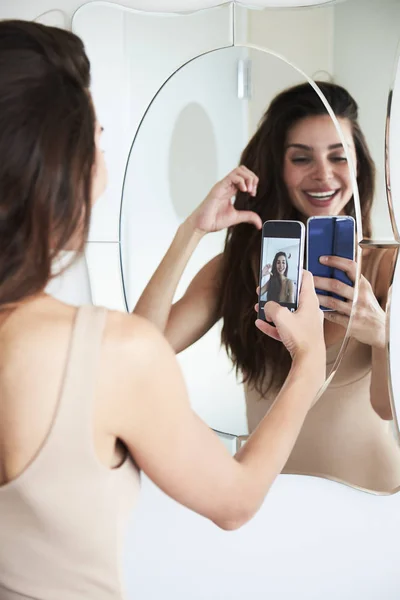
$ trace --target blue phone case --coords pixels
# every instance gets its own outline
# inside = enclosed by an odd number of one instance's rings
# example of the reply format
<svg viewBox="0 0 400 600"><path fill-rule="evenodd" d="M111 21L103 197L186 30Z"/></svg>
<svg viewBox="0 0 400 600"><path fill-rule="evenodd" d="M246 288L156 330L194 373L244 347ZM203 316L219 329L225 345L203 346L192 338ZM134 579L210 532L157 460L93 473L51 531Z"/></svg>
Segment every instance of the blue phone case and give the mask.
<svg viewBox="0 0 400 600"><path fill-rule="evenodd" d="M307 264L307 268L313 275L323 277L334 278L339 280L348 285L353 286L353 282L349 278L346 273L339 269L326 266L321 264L319 260L321 256L337 256L354 260L354 247L355 225L353 217L345 216L339 216L335 217L326 217L310 218L307 224L307 253L308 259ZM331 295L330 293L320 290L316 290L319 295ZM340 295L332 294L333 297L344 300Z"/></svg>
<svg viewBox="0 0 400 600"><path fill-rule="evenodd" d="M317 218L315 219L310 219L307 224L307 254L308 258L307 265L307 269L315 276L333 278L333 268L322 264L318 261L321 256L333 254L334 226L333 220L329 218ZM321 295L328 295L328 292L316 289L316 292Z"/></svg>
<svg viewBox="0 0 400 600"><path fill-rule="evenodd" d="M354 260L354 220L350 218L340 217L336 217L335 224L335 232L333 246L333 255ZM354 285L353 283L344 271L334 268L333 271L333 277L350 286ZM341 299L341 297L333 293L334 297Z"/></svg>

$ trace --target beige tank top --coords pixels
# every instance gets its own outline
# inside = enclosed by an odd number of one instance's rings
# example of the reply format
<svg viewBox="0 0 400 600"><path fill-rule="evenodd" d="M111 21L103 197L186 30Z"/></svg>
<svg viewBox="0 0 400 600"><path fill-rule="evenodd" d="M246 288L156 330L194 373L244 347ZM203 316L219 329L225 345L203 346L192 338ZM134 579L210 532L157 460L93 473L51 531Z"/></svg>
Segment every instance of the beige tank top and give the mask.
<svg viewBox="0 0 400 600"><path fill-rule="evenodd" d="M40 450L22 473L14 480L0 487L0 600L119 600L124 598L121 581L120 560L122 537L128 515L138 496L140 478L138 470L129 455L119 468L109 469L100 463L95 454L93 436L94 391L102 339L107 312L104 308L85 306L78 309L72 333L62 389L52 427Z"/></svg>
<svg viewBox="0 0 400 600"><path fill-rule="evenodd" d="M400 485L400 449L389 422L381 419L373 410L370 400L371 366L371 347L351 338L339 368L327 390L309 412L293 450L283 471L285 473L307 474L325 477L348 483L370 491L390 492ZM249 432L253 431L262 418L269 410L278 392L272 391L262 398L253 387L246 386L246 407ZM381 260L386 250L379 250L369 262L365 274L374 290ZM341 346L341 341L327 348L327 375L329 375Z"/></svg>

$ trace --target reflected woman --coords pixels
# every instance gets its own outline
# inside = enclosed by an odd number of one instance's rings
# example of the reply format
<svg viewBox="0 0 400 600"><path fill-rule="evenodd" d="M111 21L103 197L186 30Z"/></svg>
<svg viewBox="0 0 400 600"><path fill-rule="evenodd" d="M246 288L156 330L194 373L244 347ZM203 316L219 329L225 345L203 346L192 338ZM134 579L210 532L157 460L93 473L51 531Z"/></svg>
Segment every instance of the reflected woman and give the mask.
<svg viewBox="0 0 400 600"><path fill-rule="evenodd" d="M287 277L289 265L286 253L281 251L275 255L272 266L268 264L263 268L262 273L263 280L260 293L260 300L265 301L271 301L289 303L294 303L295 300L294 287L293 281Z"/></svg>
<svg viewBox="0 0 400 600"><path fill-rule="evenodd" d="M309 84L302 84L285 90L274 98L241 156L241 165L213 187L206 199L180 226L170 248L137 304L135 312L148 317L163 331L177 353L182 351L204 335L218 320L222 319L222 341L245 385L246 408L249 432L255 430L262 417L270 411L289 369L291 355L273 339L260 336L264 321L255 321L254 307L256 297L253 291L258 279L260 255L260 234L250 217L246 224L238 220L238 214L254 210L262 221L281 219L306 221L311 216L355 215L351 177L341 139L321 100ZM395 255L391 250L363 251L362 272L357 303L354 307L349 343L340 368L326 391L308 414L284 472L313 474L332 478L374 491L391 491L400 484L400 450L387 422L392 418L387 372L385 308ZM343 87L331 83L317 82L338 120L349 152L356 169L364 238L371 238L371 209L374 195L375 169L366 141L358 121L358 108L355 101ZM327 353L327 374L331 370L343 342L352 308L354 288L337 280L315 277L315 288L343 296L344 302L332 296L319 296L320 304L332 310L324 313L324 330ZM204 266L194 278L183 297L172 305L175 290L189 257L204 235L228 227L224 251ZM347 273L351 281L355 282L357 264L353 261L335 257L321 257L321 262ZM236 198L234 208L231 202L233 194Z"/></svg>

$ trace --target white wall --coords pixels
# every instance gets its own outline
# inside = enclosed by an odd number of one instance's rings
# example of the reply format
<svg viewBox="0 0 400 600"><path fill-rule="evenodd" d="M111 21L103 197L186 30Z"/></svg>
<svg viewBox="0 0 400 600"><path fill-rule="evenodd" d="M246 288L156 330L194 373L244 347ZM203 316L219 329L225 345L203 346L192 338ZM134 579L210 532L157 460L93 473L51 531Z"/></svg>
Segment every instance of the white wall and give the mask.
<svg viewBox="0 0 400 600"><path fill-rule="evenodd" d="M271 50L281 55L311 77L316 73L322 71L332 72L333 62L333 7L295 10L275 10L253 11L248 17L247 37L242 41ZM265 60L260 53L251 53L253 60L253 88L254 96L251 105L251 131L255 130L259 120L273 98L277 93L288 87L305 82L304 78L294 69L278 59L271 57L268 70L266 69ZM242 12L239 8L238 13L240 20Z"/></svg>
<svg viewBox="0 0 400 600"><path fill-rule="evenodd" d="M132 149L126 176L122 213L121 246L124 281L131 311L171 242L179 225L200 203L214 184L237 165L240 153L247 141L247 102L237 98L237 63L243 54L242 49L230 48L208 54L193 61L176 73L167 83L153 103L139 131ZM193 408L212 428L231 433L242 434L247 433L243 387L238 383L226 354L220 347L220 325L218 324L195 344L178 356L184 374ZM182 295L192 279L204 264L222 251L226 231L206 235L192 256L177 289L176 299Z"/></svg>
<svg viewBox="0 0 400 600"><path fill-rule="evenodd" d="M384 176L384 161L385 155L384 140L388 93L392 84L397 48L400 38L400 3L396 0L353 0L338 4L334 9L334 71L335 81L347 88L359 103L360 113L360 123L377 166L377 193L373 213L373 238L378 239L392 238L392 233L386 199Z"/></svg>
<svg viewBox="0 0 400 600"><path fill-rule="evenodd" d="M119 238L119 212L124 174L129 151L134 135L150 101L167 78L187 61L209 49L229 45L231 41L230 10L228 6L214 9L208 14L202 12L191 15L172 15L160 17L156 15L135 12L105 2L91 2L82 6L73 17L72 30L83 37L88 55L92 64L92 92L99 118L105 128L103 139L109 171L109 184L105 194L96 205L93 216L89 240L117 242Z"/></svg>
<svg viewBox="0 0 400 600"><path fill-rule="evenodd" d="M46 292L58 299L64 302L77 306L84 304L92 304L92 294L90 285L87 265L84 254L77 258L71 263L74 258L74 252L65 252L56 262L53 267L53 273L58 275L51 280L46 288ZM60 273L67 265L71 265L67 269Z"/></svg>

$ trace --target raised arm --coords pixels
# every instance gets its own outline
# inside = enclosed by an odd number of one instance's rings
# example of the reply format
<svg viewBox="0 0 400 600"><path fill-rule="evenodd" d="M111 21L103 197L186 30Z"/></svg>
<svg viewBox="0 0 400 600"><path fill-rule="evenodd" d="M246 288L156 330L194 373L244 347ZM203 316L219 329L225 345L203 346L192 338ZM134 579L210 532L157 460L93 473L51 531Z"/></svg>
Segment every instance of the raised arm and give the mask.
<svg viewBox="0 0 400 600"><path fill-rule="evenodd" d="M243 222L253 223L259 230L262 225L260 217L252 211L237 211L232 203L232 198L239 189L255 197L258 181L256 175L242 165L235 169L213 187L203 202L180 226L171 245L138 301L133 313L148 319L161 331L166 334L176 350L180 351L195 341L209 329L215 321L216 290L219 259L217 258L206 265L194 279L183 299L176 303L171 311L172 302L178 284L185 268L193 252L206 233L218 231Z"/></svg>
<svg viewBox="0 0 400 600"><path fill-rule="evenodd" d="M217 321L219 317L217 304L219 289L220 266L222 255L218 255L203 267L193 279L182 298L172 305L164 334L176 353L181 352L202 337Z"/></svg>
<svg viewBox="0 0 400 600"><path fill-rule="evenodd" d="M276 329L263 322L256 324L267 332L282 339L291 353L293 360L291 371L273 407L241 450L232 458L220 440L199 418L191 409L182 377L173 352L167 342L151 324L138 318L126 317L130 322L128 327L120 327L123 340L114 378L119 383L109 404L109 413L106 417L113 435L124 442L140 468L165 492L177 501L211 520L224 529L234 529L242 525L255 514L274 480L281 471L290 453L308 411L325 377L325 348L323 338L322 317L313 287L311 276L305 272L299 310L294 314L274 303L267 303L266 315L276 324Z"/></svg>

